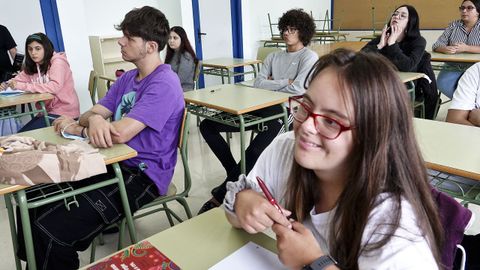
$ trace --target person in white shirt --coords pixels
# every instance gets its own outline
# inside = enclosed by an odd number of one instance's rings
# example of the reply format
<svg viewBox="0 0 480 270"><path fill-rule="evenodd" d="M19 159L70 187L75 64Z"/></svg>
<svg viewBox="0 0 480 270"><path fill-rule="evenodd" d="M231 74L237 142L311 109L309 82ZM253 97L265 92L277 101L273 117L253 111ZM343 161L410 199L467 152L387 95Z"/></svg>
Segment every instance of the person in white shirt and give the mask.
<svg viewBox="0 0 480 270"><path fill-rule="evenodd" d="M382 57L372 54L356 53L342 48L321 58L314 67L306 94L290 98L290 111L294 118L294 130L278 137L266 148L247 177L242 177L236 182L228 184L224 206L229 220L234 227L242 228L251 233L258 233L271 226L276 235L279 258L287 267L294 269L401 269L439 269L441 262L440 250L443 240L443 231L436 205L432 197L424 164L414 136L411 107L408 95L392 64ZM266 199L255 179L260 176L282 207L283 215Z"/></svg>
<svg viewBox="0 0 480 270"><path fill-rule="evenodd" d="M458 83L458 85L453 95L453 97L446 119L447 122L475 126L480 126L480 62L471 67L463 74Z"/></svg>

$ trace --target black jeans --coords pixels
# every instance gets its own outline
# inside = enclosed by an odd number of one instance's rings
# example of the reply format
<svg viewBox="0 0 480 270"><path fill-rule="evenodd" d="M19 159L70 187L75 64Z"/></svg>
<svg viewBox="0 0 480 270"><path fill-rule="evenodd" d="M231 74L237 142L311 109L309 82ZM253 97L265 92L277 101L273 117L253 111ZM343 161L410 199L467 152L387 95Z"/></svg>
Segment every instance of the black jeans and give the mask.
<svg viewBox="0 0 480 270"><path fill-rule="evenodd" d="M209 120L203 120L200 125L200 130L203 137L209 146L220 161L225 169L227 176L224 182L212 190L212 195L218 202L222 202L226 193L226 183L230 181L237 181L238 177L240 174L240 164L235 160L225 139L221 136L221 132L239 132L239 128L237 128L222 124ZM246 174L252 169L258 158L263 151L273 140L277 135L282 127L283 123L282 119L274 119L263 124L267 129L257 134L245 151L246 165ZM256 111L250 114L261 117L265 117L284 112L281 105L277 105ZM258 127L256 126L247 127L246 130L251 130Z"/></svg>
<svg viewBox="0 0 480 270"><path fill-rule="evenodd" d="M78 251L86 250L95 237L107 227L125 217L119 193L118 185L114 184L102 188L77 195L78 206L70 203L70 212L66 208L63 200L30 210L30 215L36 263L38 269L79 269ZM147 203L159 196L156 185L142 172L137 169L122 166L122 172L128 196L129 205L132 213ZM74 188L78 188L104 180L113 178L114 174L113 170L110 166L107 173L76 182L70 182L60 183L62 187L70 186ZM20 218L17 218L17 226L19 246L18 255L20 259L26 260L26 256L23 235ZM17 207L17 217L19 217L19 212ZM29 193L29 197L35 195Z"/></svg>

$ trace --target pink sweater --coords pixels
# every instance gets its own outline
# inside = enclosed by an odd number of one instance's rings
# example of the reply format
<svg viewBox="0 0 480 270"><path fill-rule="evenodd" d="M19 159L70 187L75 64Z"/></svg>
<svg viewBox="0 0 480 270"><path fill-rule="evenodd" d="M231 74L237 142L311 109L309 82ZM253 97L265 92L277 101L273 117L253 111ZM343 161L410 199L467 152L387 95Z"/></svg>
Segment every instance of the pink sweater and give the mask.
<svg viewBox="0 0 480 270"><path fill-rule="evenodd" d="M45 102L47 111L49 113L60 115L66 115L74 118L79 117L80 113L79 106L79 100L76 92L74 88L74 83L71 69L64 53L54 53L54 54L51 60L51 65L46 74L41 75L37 65L38 74L28 75L23 71L13 79L16 83L16 89L38 93L49 93L55 96L53 99Z"/></svg>

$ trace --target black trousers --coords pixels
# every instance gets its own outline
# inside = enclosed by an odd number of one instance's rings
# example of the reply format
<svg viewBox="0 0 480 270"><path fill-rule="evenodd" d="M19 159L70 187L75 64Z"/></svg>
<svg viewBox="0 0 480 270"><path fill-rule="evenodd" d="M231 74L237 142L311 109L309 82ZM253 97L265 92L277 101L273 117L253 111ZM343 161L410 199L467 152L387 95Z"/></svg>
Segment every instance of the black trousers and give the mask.
<svg viewBox="0 0 480 270"><path fill-rule="evenodd" d="M200 130L203 137L222 165L225 169L227 176L224 182L212 190L212 195L218 202L222 202L226 193L226 183L230 181L237 181L238 177L240 174L240 164L236 161L231 152L229 146L221 134L223 132L239 132L239 128L237 128L222 124L209 120L203 120L200 125ZM267 129L257 134L245 151L246 165L246 172L247 174L253 167L259 156L263 151L273 140L277 135L282 127L283 123L282 119L274 119L263 124ZM260 117L265 117L284 112L281 105L276 105L250 113ZM251 130L258 127L256 126L247 127L246 130Z"/></svg>
<svg viewBox="0 0 480 270"><path fill-rule="evenodd" d="M118 185L114 184L76 196L79 205L70 204L70 210L67 210L63 200L30 210L30 215L36 263L38 269L61 269L79 269L79 260L77 251L83 251L87 249L95 237L107 227L124 217L122 204L120 198ZM159 196L156 185L142 172L137 169L122 166L122 172L128 196L129 205L132 213L145 204ZM64 187L70 186L74 188L78 188L104 180L113 178L114 174L113 170L110 166L107 173L76 182L67 182L59 184ZM20 259L26 260L24 241L19 212L17 207L17 226L19 246L18 255ZM36 194L29 194L30 198Z"/></svg>

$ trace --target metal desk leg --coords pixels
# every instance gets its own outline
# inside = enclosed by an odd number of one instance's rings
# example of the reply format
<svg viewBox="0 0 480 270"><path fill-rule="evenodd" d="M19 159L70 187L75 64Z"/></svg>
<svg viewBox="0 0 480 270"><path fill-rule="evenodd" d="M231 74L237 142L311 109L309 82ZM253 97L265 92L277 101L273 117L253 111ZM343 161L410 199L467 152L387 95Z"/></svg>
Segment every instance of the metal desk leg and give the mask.
<svg viewBox="0 0 480 270"><path fill-rule="evenodd" d="M227 68L226 70L227 72L227 78L228 84L231 84L231 76L234 74L231 74L231 70Z"/></svg>
<svg viewBox="0 0 480 270"><path fill-rule="evenodd" d="M251 66L254 74L254 78L258 77L257 76L257 71L254 64L249 65ZM257 70L260 71L260 69Z"/></svg>
<svg viewBox="0 0 480 270"><path fill-rule="evenodd" d="M126 220L129 231L130 238L132 242L132 244L137 242L136 237L136 233L130 208L128 201L128 198L121 170L118 163L113 163L112 166L115 172L115 174L119 181L118 184L123 207Z"/></svg>
<svg viewBox="0 0 480 270"><path fill-rule="evenodd" d="M20 210L20 214L22 223L22 230L23 230L25 246L27 259L28 269L31 270L36 270L36 264L34 251L32 234L31 230L30 219L28 211L27 200L25 190L19 190L17 193L18 201L18 205Z"/></svg>
<svg viewBox="0 0 480 270"><path fill-rule="evenodd" d="M224 80L224 72L223 68L220 68L221 80L223 85L225 83Z"/></svg>
<svg viewBox="0 0 480 270"><path fill-rule="evenodd" d="M50 122L49 120L47 111L45 105L44 101L39 101L39 103L43 112L44 117L47 128L48 127L50 126Z"/></svg>
<svg viewBox="0 0 480 270"><path fill-rule="evenodd" d="M288 116L287 109L285 105L285 104L282 103L282 108L284 115L283 120L285 128L285 132L288 132L289 131Z"/></svg>
<svg viewBox="0 0 480 270"><path fill-rule="evenodd" d="M9 220L10 229L12 240L14 255L15 262L16 268L17 270L21 270L21 264L20 260L17 255L18 247L18 243L15 219L12 202L12 196L10 193L4 195L7 212Z"/></svg>
<svg viewBox="0 0 480 270"><path fill-rule="evenodd" d="M245 124L244 119L242 115L239 115L240 127L240 143L241 161L240 160L241 168L241 174L246 174L246 169L245 150Z"/></svg>

